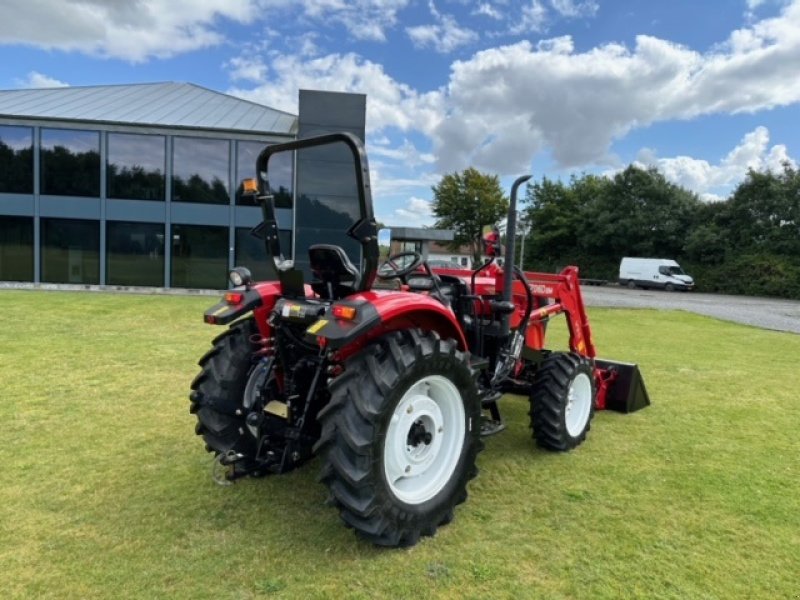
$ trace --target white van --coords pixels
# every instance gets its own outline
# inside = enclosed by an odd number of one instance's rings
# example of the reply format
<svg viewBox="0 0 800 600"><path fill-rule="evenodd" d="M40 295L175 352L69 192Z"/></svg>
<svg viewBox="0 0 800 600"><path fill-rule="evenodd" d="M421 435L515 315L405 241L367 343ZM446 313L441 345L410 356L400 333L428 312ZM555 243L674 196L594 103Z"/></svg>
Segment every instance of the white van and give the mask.
<svg viewBox="0 0 800 600"><path fill-rule="evenodd" d="M693 289L694 285L693 278L683 272L679 264L675 261L670 259L650 258L625 257L621 260L619 272L619 283L633 289L637 287L650 288L659 288L667 291L680 290L687 291Z"/></svg>

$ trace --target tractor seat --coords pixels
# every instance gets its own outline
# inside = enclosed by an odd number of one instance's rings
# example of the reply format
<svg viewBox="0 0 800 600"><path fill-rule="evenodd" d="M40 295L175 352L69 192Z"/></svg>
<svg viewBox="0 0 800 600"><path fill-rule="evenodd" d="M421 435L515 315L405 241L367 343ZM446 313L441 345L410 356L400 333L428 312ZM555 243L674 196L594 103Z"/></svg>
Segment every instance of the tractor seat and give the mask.
<svg viewBox="0 0 800 600"><path fill-rule="evenodd" d="M322 299L335 300L348 296L356 291L360 282L360 274L358 270L350 261L343 249L339 246L326 244L316 244L309 247L309 254L310 266L314 279L311 283L312 288Z"/></svg>

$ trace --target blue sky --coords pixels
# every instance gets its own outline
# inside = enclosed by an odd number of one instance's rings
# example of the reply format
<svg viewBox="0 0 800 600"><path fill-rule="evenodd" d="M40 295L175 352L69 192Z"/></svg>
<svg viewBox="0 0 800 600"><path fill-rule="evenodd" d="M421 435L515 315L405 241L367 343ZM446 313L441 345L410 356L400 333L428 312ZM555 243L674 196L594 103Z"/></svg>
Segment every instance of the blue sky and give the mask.
<svg viewBox="0 0 800 600"><path fill-rule="evenodd" d="M390 225L430 225L431 186L444 174L471 166L500 175L507 186L521 172L561 179L580 172L612 173L632 162L656 166L672 180L711 200L726 197L749 169L774 169L800 155L800 0L36 0L5 0L0 7L0 89L162 81L187 81L296 113L298 88L361 92L368 95L367 137L378 218Z"/></svg>

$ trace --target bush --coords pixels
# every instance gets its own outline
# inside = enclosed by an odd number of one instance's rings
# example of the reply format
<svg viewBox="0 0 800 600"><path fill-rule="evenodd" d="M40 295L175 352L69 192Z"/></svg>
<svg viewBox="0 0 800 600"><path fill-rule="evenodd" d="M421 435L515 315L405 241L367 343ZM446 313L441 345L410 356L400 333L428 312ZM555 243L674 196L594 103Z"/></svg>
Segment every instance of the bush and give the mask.
<svg viewBox="0 0 800 600"><path fill-rule="evenodd" d="M681 263L685 270L694 277L697 291L706 292L756 296L770 296L794 299L800 299L800 260L766 254L748 254L729 258L724 263L715 266L696 263Z"/></svg>

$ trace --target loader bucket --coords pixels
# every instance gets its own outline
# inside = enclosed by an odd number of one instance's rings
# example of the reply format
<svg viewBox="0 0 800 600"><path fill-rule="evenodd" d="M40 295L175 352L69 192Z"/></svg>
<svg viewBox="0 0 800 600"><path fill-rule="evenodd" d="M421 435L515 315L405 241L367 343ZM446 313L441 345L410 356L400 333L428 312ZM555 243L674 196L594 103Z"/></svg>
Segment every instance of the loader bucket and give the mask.
<svg viewBox="0 0 800 600"><path fill-rule="evenodd" d="M597 407L624 413L630 413L646 407L650 405L650 400L638 366L635 364L596 359L595 364L597 368L609 372L609 380L604 399L604 406Z"/></svg>

